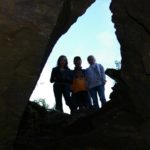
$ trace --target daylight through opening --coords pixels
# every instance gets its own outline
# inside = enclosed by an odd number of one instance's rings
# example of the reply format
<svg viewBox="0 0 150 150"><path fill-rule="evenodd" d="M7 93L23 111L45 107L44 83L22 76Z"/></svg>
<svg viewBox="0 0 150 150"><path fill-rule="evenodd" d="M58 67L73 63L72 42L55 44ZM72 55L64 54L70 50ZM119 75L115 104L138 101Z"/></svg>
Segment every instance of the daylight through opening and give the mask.
<svg viewBox="0 0 150 150"><path fill-rule="evenodd" d="M102 64L105 70L108 68L114 68L118 69L117 62L121 62L120 50L120 46L116 38L115 32L114 25L111 21L111 17L112 15L109 8L111 0L100 0L102 1L97 0L91 7L87 9L86 13L83 16L79 17L76 23L72 25L68 32L61 37L56 44L46 64L34 90L30 98L31 101L35 101L44 100L49 108L53 108L55 104L55 100L53 92L53 86L50 82L50 77L52 68L56 66L57 60L60 55L66 55L68 60L69 68L74 70L73 58L76 56L80 56L82 59L82 68L87 68L89 65L86 58L90 55L94 55L96 59L96 62ZM109 101L109 96L112 91L111 87L112 88L115 82L106 76L107 81L105 87L105 93L107 101ZM63 100L63 106L64 112L69 113L69 108L65 104Z"/></svg>

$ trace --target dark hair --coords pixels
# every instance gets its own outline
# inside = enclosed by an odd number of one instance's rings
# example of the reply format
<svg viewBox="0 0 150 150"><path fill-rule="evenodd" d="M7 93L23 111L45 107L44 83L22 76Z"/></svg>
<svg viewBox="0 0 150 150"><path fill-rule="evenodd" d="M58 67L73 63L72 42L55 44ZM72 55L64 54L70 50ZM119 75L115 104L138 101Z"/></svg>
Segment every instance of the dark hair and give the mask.
<svg viewBox="0 0 150 150"><path fill-rule="evenodd" d="M81 57L80 56L76 56L75 58L74 56L74 63L79 60L81 60Z"/></svg>
<svg viewBox="0 0 150 150"><path fill-rule="evenodd" d="M61 55L58 59L57 62L57 66L60 67L60 63L61 59L65 58L66 60L65 68L68 68L68 61L66 56L65 55Z"/></svg>
<svg viewBox="0 0 150 150"><path fill-rule="evenodd" d="M95 59L93 55L89 55L87 58L88 62L90 59Z"/></svg>

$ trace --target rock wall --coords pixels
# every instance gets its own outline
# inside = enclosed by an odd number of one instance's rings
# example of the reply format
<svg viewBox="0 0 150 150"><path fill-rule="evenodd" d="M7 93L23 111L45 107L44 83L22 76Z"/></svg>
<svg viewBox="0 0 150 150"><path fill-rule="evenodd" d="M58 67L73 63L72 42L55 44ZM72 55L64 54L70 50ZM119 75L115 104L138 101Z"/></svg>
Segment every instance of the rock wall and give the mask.
<svg viewBox="0 0 150 150"><path fill-rule="evenodd" d="M2 150L6 149L10 150L12 149L13 141L15 140L18 127L21 118L27 103L32 92L39 77L41 71L54 45L60 36L67 31L71 24L75 22L79 16L83 14L86 10L95 0L84 0L80 1L72 0L11 0L0 0L0 71L1 69L0 76L0 149Z"/></svg>
<svg viewBox="0 0 150 150"><path fill-rule="evenodd" d="M57 137L58 141L48 139L48 148L59 148L60 144L66 149L66 145L63 143L72 143L68 146L74 145L74 149L84 149L86 144L90 146L86 148L93 149L106 149L139 150L146 150L150 149L150 140L149 136L150 116L150 62L150 12L149 8L150 4L150 0L112 0L111 7L110 7L113 14L112 19L115 25L116 30L116 34L121 46L122 64L121 71L110 70L106 71L108 75L115 79L117 83L113 89L114 91L111 95L111 103L107 105L102 112L93 115L78 123L72 125L71 130L66 124L68 132L63 134L61 130L61 137ZM74 0L17 0L0 0L0 70L1 68L0 77L0 150L11 150L15 139L20 121L21 118L30 96L42 69L54 45L60 36L67 31L80 15L82 15L94 0L84 0L80 1ZM81 137L81 133L77 133L78 129L83 132ZM88 124L89 127L85 128L83 127ZM34 145L40 139L36 139ZM57 126L55 126L55 130L57 131ZM28 142L23 145L27 146ZM65 134L65 139L62 138ZM40 138L44 142L46 141Z"/></svg>
<svg viewBox="0 0 150 150"><path fill-rule="evenodd" d="M139 115L145 118L146 119L150 119L150 101L149 103L150 97L150 62L150 12L149 10L150 0L146 1L134 0L112 0L111 8L113 15L112 19L115 24L116 32L116 34L121 46L122 65L121 72L121 78L124 82L124 83L127 87L126 91L129 95L130 100L131 102L134 106L135 111L139 113Z"/></svg>

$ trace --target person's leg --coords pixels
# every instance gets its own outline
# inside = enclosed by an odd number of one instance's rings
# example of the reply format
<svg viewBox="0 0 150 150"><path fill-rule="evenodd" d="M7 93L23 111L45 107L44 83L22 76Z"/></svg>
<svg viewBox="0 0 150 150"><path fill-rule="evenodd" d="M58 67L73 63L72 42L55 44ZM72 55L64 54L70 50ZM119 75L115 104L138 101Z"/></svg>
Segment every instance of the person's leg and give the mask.
<svg viewBox="0 0 150 150"><path fill-rule="evenodd" d="M58 110L62 112L63 112L62 103L62 92L61 85L56 83L55 83L53 87L55 99L56 105L55 107L57 111Z"/></svg>
<svg viewBox="0 0 150 150"><path fill-rule="evenodd" d="M97 86L98 95L99 95L102 107L106 102L105 93L105 89L104 85L101 85Z"/></svg>
<svg viewBox="0 0 150 150"><path fill-rule="evenodd" d="M81 92L77 92L75 95L78 107L79 107L79 109L80 111L83 107L83 95L82 90Z"/></svg>
<svg viewBox="0 0 150 150"><path fill-rule="evenodd" d="M83 91L81 97L83 105L84 106L87 108L90 108L91 107L91 103L88 91Z"/></svg>
<svg viewBox="0 0 150 150"><path fill-rule="evenodd" d="M66 105L69 106L70 110L74 109L73 108L73 105L71 101L71 90L69 85L64 85L63 88L63 94Z"/></svg>
<svg viewBox="0 0 150 150"><path fill-rule="evenodd" d="M71 95L71 102L72 106L71 110L71 114L75 113L77 110L78 105L77 102L76 95L77 94L73 93Z"/></svg>
<svg viewBox="0 0 150 150"><path fill-rule="evenodd" d="M91 91L87 91L87 104L88 108L92 108L92 98L90 92Z"/></svg>
<svg viewBox="0 0 150 150"><path fill-rule="evenodd" d="M98 101L96 88L95 87L90 89L90 94L92 98L93 102L93 107L97 109L99 109L99 106Z"/></svg>

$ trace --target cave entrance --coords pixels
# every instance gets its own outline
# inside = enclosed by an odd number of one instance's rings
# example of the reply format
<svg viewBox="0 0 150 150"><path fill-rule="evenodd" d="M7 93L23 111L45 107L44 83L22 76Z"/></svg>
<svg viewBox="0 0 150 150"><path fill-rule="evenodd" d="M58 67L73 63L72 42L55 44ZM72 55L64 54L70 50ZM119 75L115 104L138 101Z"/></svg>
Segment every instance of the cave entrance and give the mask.
<svg viewBox="0 0 150 150"><path fill-rule="evenodd" d="M45 100L45 101L49 106L49 108L53 108L55 104L54 96L53 91L52 85L49 81L51 73L52 68L56 66L57 59L61 54L66 55L68 59L69 66L72 70L74 68L73 61L74 56L81 56L82 60L82 68L86 68L89 66L87 62L87 56L92 54L96 57L97 63L101 63L105 69L110 68L116 68L116 62L120 62L121 58L120 53L120 46L116 38L114 26L111 20L111 13L109 9L110 4L111 0L103 0L99 1L97 0L86 12L83 16L79 17L76 23L72 25L68 32L61 37L56 44L45 66L37 83L36 87L33 92L30 99L32 101L37 100L37 101L41 100ZM111 88L114 84L114 81L107 76L107 82L105 88L106 99L109 100L109 96L112 91ZM64 112L69 113L69 108L63 103L64 108Z"/></svg>

